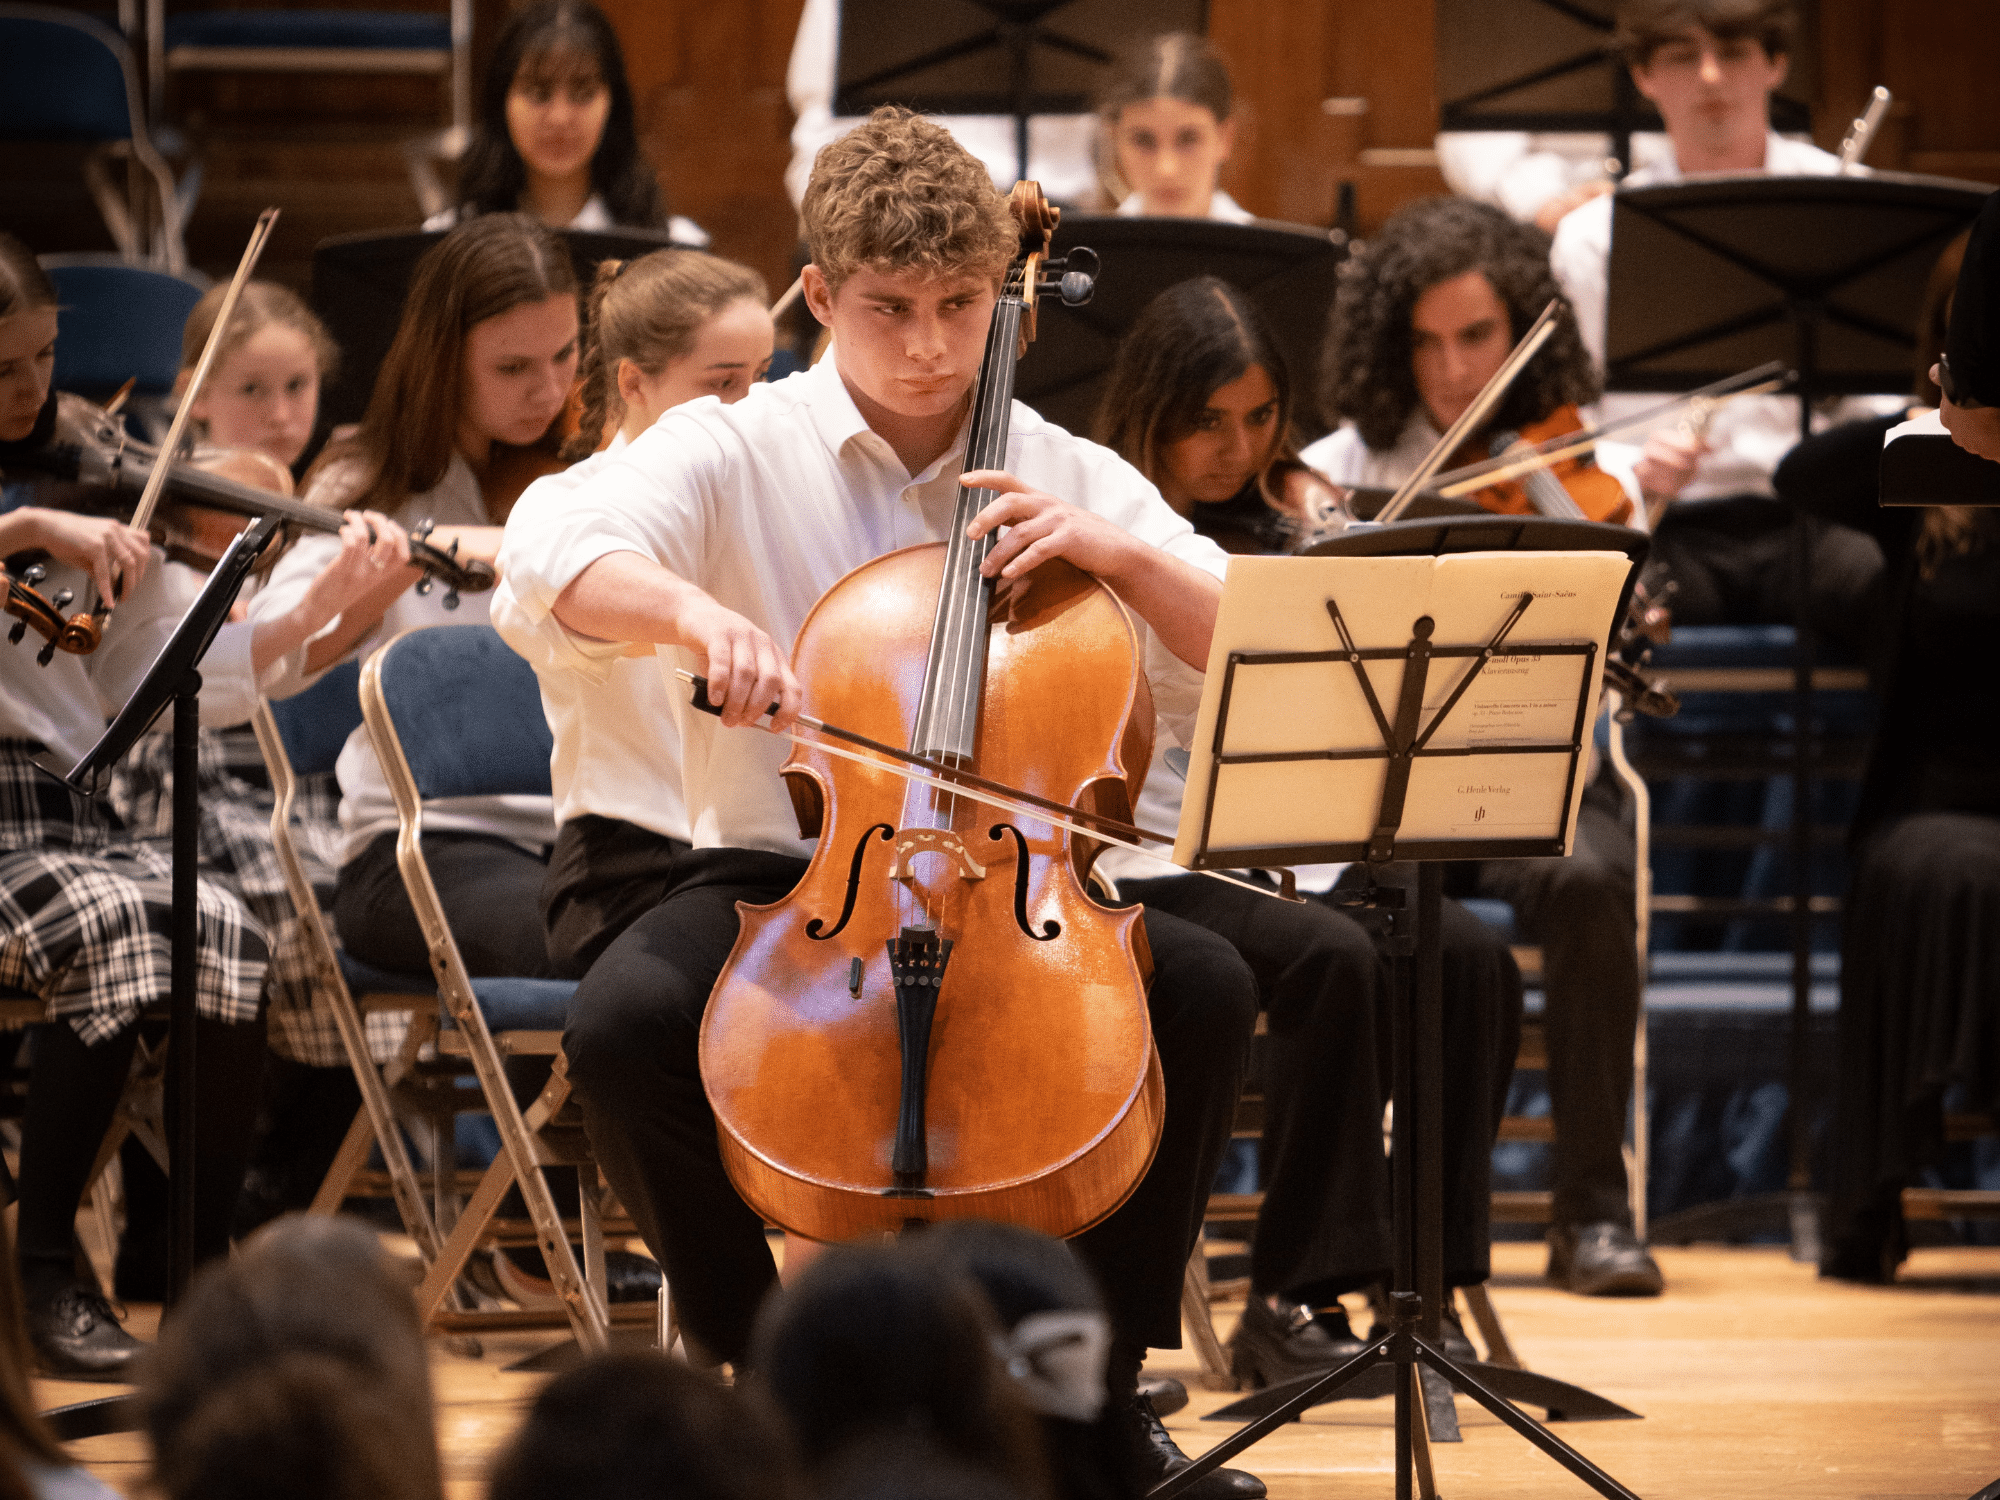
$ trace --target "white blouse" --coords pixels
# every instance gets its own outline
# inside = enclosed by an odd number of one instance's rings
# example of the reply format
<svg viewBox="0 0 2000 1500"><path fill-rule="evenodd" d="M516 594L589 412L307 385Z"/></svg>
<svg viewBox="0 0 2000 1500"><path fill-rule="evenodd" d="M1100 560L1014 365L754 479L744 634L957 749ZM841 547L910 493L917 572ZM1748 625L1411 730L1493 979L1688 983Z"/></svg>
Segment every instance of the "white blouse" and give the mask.
<svg viewBox="0 0 2000 1500"><path fill-rule="evenodd" d="M537 850L554 842L553 800L544 794L437 799L424 805L425 830L493 834ZM398 827L393 799L363 725L353 731L335 766L342 795L339 816L344 835L342 861L352 860L375 838ZM420 596L413 587L400 594L377 624L347 655L364 656L405 631L443 625L488 623L492 592L464 594L456 611L444 608L445 590L439 586ZM338 536L317 533L300 539L275 566L265 587L250 602L251 621L274 617L297 605L314 579L340 551ZM408 527L428 518L440 525L491 525L475 476L461 455L454 453L444 478L434 490L410 497L391 517ZM261 684L269 697L286 698L306 689L322 674L304 671L308 644L272 664ZM360 472L352 464L324 470L304 496L309 502L334 507L360 487ZM339 628L337 618L321 635ZM477 724L467 724L466 733L477 733Z"/></svg>

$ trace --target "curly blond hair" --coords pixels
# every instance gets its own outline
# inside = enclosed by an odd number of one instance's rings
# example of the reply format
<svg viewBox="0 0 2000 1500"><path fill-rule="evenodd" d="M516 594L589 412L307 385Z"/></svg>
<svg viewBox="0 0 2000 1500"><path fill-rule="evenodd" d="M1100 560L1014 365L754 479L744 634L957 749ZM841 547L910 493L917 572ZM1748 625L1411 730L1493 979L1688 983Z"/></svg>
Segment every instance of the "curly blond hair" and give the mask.
<svg viewBox="0 0 2000 1500"><path fill-rule="evenodd" d="M855 271L864 267L888 273L914 272L928 279L972 272L1000 277L1015 252L1020 234L1004 199L993 187L984 165L942 128L899 106L882 106L853 131L820 149L801 208L805 235L814 263L834 292Z"/></svg>

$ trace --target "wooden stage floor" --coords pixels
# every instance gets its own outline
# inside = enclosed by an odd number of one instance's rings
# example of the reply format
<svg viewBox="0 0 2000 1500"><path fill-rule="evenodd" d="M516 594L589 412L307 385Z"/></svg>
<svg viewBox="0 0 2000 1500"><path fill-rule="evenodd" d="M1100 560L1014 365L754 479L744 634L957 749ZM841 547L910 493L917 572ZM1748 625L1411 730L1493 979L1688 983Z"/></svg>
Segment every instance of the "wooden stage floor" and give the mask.
<svg viewBox="0 0 2000 1500"><path fill-rule="evenodd" d="M1644 1414L1643 1421L1557 1425L1556 1431L1646 1500L1770 1500L1965 1500L2000 1477L2000 1251L1919 1251L1894 1288L1866 1288L1823 1282L1777 1249L1701 1247L1658 1252L1670 1289L1657 1301L1600 1301L1567 1296L1542 1285L1540 1246L1496 1245L1493 1300L1527 1366L1590 1388ZM1250 1451L1243 1462L1266 1480L1274 1500L1389 1496L1393 1493L1390 1402L1381 1400L1323 1406ZM547 1333L490 1338L480 1361L437 1350L434 1367L450 1500L479 1500L486 1459L511 1430L542 1377L505 1372L503 1365L553 1342ZM1467 1400L1459 1400L1464 1442L1433 1449L1442 1497L1587 1496L1591 1492ZM1183 1447L1195 1452L1230 1429L1198 1418L1232 1398L1198 1389L1192 1357L1176 1350L1156 1357L1151 1370L1181 1376L1194 1392L1191 1407L1169 1421ZM145 1458L140 1439L121 1436L87 1440L76 1451L109 1482L136 1494ZM38 1394L44 1407L106 1393L104 1387L41 1381ZM149 1333L155 1310L134 1308L136 1332ZM1216 1321L1225 1338L1236 1309L1224 1303Z"/></svg>

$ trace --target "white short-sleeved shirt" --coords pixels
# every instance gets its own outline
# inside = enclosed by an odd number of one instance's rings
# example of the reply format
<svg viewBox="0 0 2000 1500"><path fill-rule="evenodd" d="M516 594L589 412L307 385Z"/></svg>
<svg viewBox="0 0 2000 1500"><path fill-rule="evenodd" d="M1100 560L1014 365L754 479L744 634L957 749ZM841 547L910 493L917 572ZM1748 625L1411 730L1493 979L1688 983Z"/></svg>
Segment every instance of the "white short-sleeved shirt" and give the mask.
<svg viewBox="0 0 2000 1500"><path fill-rule="evenodd" d="M620 658L609 661L604 679L562 667L565 631L552 615L504 589L495 592L491 620L506 641L536 668L544 709L555 744L550 768L557 826L586 814L619 819L682 842L689 841L679 742L667 680L652 656ZM510 534L545 525L543 512L562 509L578 487L616 458L628 444L621 433L605 450L530 487L509 515Z"/></svg>
<svg viewBox="0 0 2000 1500"><path fill-rule="evenodd" d="M554 841L553 799L540 794L436 799L424 805L425 831L490 834L539 850ZM352 732L337 762L344 861L353 860L375 838L398 827L394 801L363 725ZM419 595L413 587L400 594L373 628L347 655L364 656L405 631L436 626L488 623L492 592L463 594L458 609L447 610L441 585ZM338 536L317 533L300 539L280 561L248 608L252 622L280 615L293 607L341 548ZM444 477L433 490L410 497L390 517L407 527L428 519L440 525L491 525L476 477L462 457L454 452ZM271 665L261 683L269 697L286 698L306 689L322 674L303 670L309 642ZM324 470L307 492L308 501L335 507L358 487L358 473L351 465ZM337 618L321 635L338 628Z"/></svg>
<svg viewBox="0 0 2000 1500"><path fill-rule="evenodd" d="M963 429L951 449L917 475L910 475L885 439L867 426L837 371L837 356L778 383L757 385L735 405L707 397L678 407L556 503L544 503L533 485L507 527L499 618L551 621L554 601L571 580L600 557L627 551L652 559L788 645L824 591L855 567L898 548L939 540L951 520L964 449ZM668 679L681 739L687 807L694 845L809 854L778 772L789 742L751 729L732 729L690 707L685 686ZM1165 503L1151 484L1111 451L1065 432L1017 401L1012 410L1006 467L1029 484L1107 518L1134 535L1220 578L1227 557ZM1201 674L1178 660L1135 618L1156 706L1165 732L1185 743L1199 702ZM623 646L579 636L556 623L541 633L550 666L604 680ZM685 649L659 651L661 672L702 667Z"/></svg>
<svg viewBox="0 0 2000 1500"><path fill-rule="evenodd" d="M1692 499L1772 493L1770 478L1780 460L1801 438L1797 398L1773 395L1735 398L1716 408L1705 435L1710 448L1679 498ZM1580 334L1600 371L1604 368L1609 265L1614 197L1602 196L1584 204L1561 219L1554 240L1550 262L1575 311ZM1839 158L1814 146L1770 132L1767 137L1764 173L1776 176L1831 176L1839 170ZM1815 413L1817 426L1881 415L1904 398L1847 398ZM1634 414L1664 399L1660 394L1622 392L1606 395L1591 418L1593 425ZM1636 187L1681 180L1678 164L1671 153L1625 178L1625 186Z"/></svg>
<svg viewBox="0 0 2000 1500"><path fill-rule="evenodd" d="M785 183L795 207L801 204L818 150L862 123L860 116L837 116L832 112L839 33L839 0L805 0L787 70L787 95L795 117ZM1061 203L1085 203L1099 191L1094 161L1096 119L1094 114L1035 115L1030 118L1028 174L1051 200ZM1019 167L1014 118L1008 115L929 116L986 166L996 189L1005 193L1016 183Z"/></svg>

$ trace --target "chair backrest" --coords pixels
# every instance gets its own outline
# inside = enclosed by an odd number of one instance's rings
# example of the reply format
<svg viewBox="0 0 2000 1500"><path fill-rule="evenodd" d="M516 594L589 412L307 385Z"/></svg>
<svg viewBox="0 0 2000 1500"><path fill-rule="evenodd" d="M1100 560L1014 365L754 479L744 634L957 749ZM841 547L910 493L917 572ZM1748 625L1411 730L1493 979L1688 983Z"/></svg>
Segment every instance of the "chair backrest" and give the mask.
<svg viewBox="0 0 2000 1500"><path fill-rule="evenodd" d="M157 396L170 392L181 365L181 339L186 320L205 289L204 280L123 263L113 256L53 255L40 258L60 298L59 330L53 379L58 388L94 398L109 396L129 379L136 379L139 394Z"/></svg>
<svg viewBox="0 0 2000 1500"><path fill-rule="evenodd" d="M349 660L330 669L315 685L292 697L269 704L294 772L301 775L331 772L352 731L363 723L358 691L360 662Z"/></svg>
<svg viewBox="0 0 2000 1500"><path fill-rule="evenodd" d="M102 142L131 139L141 119L136 69L128 47L117 33L86 15L49 6L0 4L0 140Z"/></svg>
<svg viewBox="0 0 2000 1500"><path fill-rule="evenodd" d="M534 670L487 625L452 625L414 631L399 637L378 654L382 702L394 727L421 798L550 793L552 743Z"/></svg>

